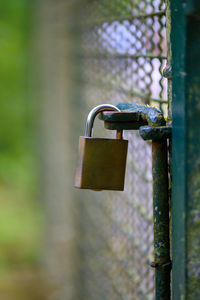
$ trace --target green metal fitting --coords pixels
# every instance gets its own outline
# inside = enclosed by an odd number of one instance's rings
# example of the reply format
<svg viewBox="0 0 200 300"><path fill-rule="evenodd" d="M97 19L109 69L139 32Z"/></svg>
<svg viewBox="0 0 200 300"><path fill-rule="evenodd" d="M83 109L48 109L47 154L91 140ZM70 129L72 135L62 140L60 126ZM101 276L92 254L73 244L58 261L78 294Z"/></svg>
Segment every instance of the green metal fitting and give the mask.
<svg viewBox="0 0 200 300"><path fill-rule="evenodd" d="M166 139L171 137L172 127L170 126L160 126L156 127L148 126L141 126L139 129L140 136L145 140L155 140Z"/></svg>
<svg viewBox="0 0 200 300"><path fill-rule="evenodd" d="M160 110L154 107L135 104L125 103L118 103L120 104L116 105L121 111L122 112L104 112L100 115L100 119L104 121L104 125L106 129L115 130L137 130L142 126L146 125L153 126L162 126L166 125L166 122L162 113Z"/></svg>

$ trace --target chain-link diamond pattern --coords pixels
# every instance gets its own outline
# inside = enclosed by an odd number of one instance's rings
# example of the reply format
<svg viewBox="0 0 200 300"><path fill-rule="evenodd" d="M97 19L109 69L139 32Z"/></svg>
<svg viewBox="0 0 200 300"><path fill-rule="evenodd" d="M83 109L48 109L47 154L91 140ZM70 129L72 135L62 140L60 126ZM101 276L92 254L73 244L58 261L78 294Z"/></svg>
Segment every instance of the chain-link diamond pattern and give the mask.
<svg viewBox="0 0 200 300"><path fill-rule="evenodd" d="M82 255L82 264L83 282L82 299L93 300L112 299L137 300L154 299L154 272L150 266L153 249L152 193L151 156L151 146L140 138L137 132L127 132L123 135L129 140L129 151L127 165L125 192L103 192L103 199L93 191L90 198L82 203L82 236L80 240L80 247ZM167 93L167 80L162 78L162 70L166 64L167 46L166 47L165 6L162 0L82 0L80 4L80 11L81 39L79 52L81 59L82 79L84 86L83 95L89 110L96 105L104 103L111 103L116 104L120 102L141 103L159 106L166 113Z"/></svg>

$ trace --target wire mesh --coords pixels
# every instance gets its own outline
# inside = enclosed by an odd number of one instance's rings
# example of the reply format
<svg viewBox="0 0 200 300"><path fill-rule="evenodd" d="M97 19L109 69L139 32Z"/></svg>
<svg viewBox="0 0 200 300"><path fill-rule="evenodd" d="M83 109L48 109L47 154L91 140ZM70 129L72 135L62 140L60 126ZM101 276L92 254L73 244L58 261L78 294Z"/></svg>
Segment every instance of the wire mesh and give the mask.
<svg viewBox="0 0 200 300"><path fill-rule="evenodd" d="M142 141L137 132L126 132L125 136L129 141L129 151L127 165L125 190L123 193L117 192L104 192L102 197L92 192L91 196L82 203L82 217L81 221L82 233L80 241L80 247L82 255L82 270L84 281L81 293L81 299L91 299L95 300L110 299L142 300L147 299L154 299L154 272L150 266L153 250L152 191L151 158L151 146L146 142ZM167 55L165 3L161 0L103 0L99 1L91 0L80 1L80 12L81 38L79 51L82 66L83 96L87 104L88 110L96 105L103 103L111 103L116 104L120 102L139 103L155 105L165 112L167 104L167 82L162 76L162 70L166 64Z"/></svg>

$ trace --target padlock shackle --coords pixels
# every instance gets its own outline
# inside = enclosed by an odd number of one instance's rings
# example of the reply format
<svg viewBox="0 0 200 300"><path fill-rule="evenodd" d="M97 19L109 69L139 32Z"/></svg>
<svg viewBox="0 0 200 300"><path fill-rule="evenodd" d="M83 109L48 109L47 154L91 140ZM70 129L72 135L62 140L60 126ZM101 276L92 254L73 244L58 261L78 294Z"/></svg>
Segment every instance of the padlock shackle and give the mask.
<svg viewBox="0 0 200 300"><path fill-rule="evenodd" d="M93 108L89 113L87 118L85 132L85 136L90 137L92 136L93 126L95 118L100 112L105 111L116 111L120 112L120 109L113 105L109 104L102 104Z"/></svg>

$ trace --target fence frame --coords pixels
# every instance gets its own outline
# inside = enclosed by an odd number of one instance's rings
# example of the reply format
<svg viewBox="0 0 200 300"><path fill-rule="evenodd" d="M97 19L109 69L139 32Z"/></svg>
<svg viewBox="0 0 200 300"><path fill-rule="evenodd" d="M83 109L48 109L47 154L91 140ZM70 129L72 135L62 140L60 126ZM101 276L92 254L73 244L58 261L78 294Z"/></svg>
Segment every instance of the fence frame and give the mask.
<svg viewBox="0 0 200 300"><path fill-rule="evenodd" d="M199 133L200 123L200 111L199 107L200 95L200 4L198 0L188 0L184 2L181 0L171 0L171 29L172 65L172 98L173 102L172 113L173 118L172 145L172 251L173 264L172 273L172 291L173 299L199 299L200 295L200 276L198 268L199 263L200 243L200 205L199 201L200 185L200 137Z"/></svg>

